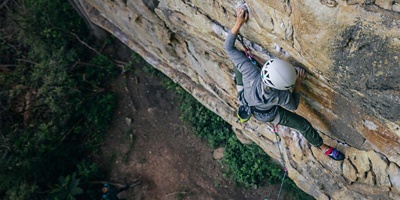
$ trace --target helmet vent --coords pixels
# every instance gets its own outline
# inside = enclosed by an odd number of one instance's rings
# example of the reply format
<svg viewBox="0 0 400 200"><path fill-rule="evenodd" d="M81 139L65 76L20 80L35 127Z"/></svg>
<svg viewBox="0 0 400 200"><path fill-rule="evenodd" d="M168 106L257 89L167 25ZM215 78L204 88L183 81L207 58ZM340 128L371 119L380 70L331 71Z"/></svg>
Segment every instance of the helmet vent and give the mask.
<svg viewBox="0 0 400 200"><path fill-rule="evenodd" d="M269 84L270 83L273 87L275 85L269 80L267 80Z"/></svg>

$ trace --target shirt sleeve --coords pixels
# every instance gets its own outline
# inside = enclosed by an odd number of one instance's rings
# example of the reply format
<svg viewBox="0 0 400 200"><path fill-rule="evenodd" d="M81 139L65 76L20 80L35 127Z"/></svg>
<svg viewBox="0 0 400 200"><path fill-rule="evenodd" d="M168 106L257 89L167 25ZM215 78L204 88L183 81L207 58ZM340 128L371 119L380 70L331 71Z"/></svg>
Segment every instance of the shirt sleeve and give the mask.
<svg viewBox="0 0 400 200"><path fill-rule="evenodd" d="M275 90L278 91L279 100L278 101L278 105L289 110L295 110L298 108L300 100L300 93L294 92L293 93L288 90Z"/></svg>
<svg viewBox="0 0 400 200"><path fill-rule="evenodd" d="M236 35L229 32L224 43L224 49L230 59L236 67L243 77L242 76L244 86L249 86L254 79L259 78L260 71L258 67L252 63L250 59L246 57L246 55L241 51L240 51L235 47Z"/></svg>
<svg viewBox="0 0 400 200"><path fill-rule="evenodd" d="M235 66L248 60L248 58L240 51L235 47L235 43L237 36L238 35L233 34L230 32L229 32L224 43L224 49L230 59L234 64Z"/></svg>

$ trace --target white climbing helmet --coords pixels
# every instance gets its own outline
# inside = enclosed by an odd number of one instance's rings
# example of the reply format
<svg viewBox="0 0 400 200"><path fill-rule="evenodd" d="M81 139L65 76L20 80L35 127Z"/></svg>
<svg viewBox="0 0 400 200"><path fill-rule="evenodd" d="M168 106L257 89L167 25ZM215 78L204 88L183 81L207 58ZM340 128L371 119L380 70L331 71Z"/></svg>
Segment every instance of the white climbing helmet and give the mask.
<svg viewBox="0 0 400 200"><path fill-rule="evenodd" d="M287 90L292 88L296 80L296 71L294 67L294 66L287 62L280 59L269 59L264 65L261 71L261 76L262 80L267 86L280 90Z"/></svg>

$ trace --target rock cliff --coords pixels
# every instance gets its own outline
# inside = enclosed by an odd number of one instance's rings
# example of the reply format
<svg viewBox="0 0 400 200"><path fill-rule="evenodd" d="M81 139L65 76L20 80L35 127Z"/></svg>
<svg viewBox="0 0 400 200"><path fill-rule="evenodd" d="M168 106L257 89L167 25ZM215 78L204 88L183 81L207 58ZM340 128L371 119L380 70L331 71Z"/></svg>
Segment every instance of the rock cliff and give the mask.
<svg viewBox="0 0 400 200"><path fill-rule="evenodd" d="M336 147L346 154L346 159L342 162L336 162L324 156L315 148L309 145L298 132L281 126L279 132L282 139L282 149L289 175L301 189L319 199L400 199L400 116L400 69L400 1L393 0L246 0L251 10L250 19L241 30L247 44L255 55L265 60L271 57L279 57L308 70L308 75L304 84L301 105L296 112L308 119L324 138L326 144ZM259 145L272 157L280 160L274 134L270 124L261 124L253 119L249 123L241 124L236 122L235 111L237 106L235 86L233 80L233 67L222 48L222 44L229 29L235 23L235 7L238 2L231 0L73 0L92 22L112 33L151 64L183 87L197 99L232 125L239 139L244 143L253 142Z"/></svg>

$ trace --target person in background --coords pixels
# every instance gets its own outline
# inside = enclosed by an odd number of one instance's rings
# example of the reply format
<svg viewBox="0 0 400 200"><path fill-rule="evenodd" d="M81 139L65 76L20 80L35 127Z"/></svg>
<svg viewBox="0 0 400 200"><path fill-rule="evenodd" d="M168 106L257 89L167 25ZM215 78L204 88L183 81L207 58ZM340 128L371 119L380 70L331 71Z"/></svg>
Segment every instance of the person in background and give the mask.
<svg viewBox="0 0 400 200"><path fill-rule="evenodd" d="M129 188L130 187L129 184L127 184L123 187L122 188L118 188L115 186L109 183L105 183L102 188L101 190L102 194L102 200L125 200L123 199L119 199L117 195L121 192Z"/></svg>

